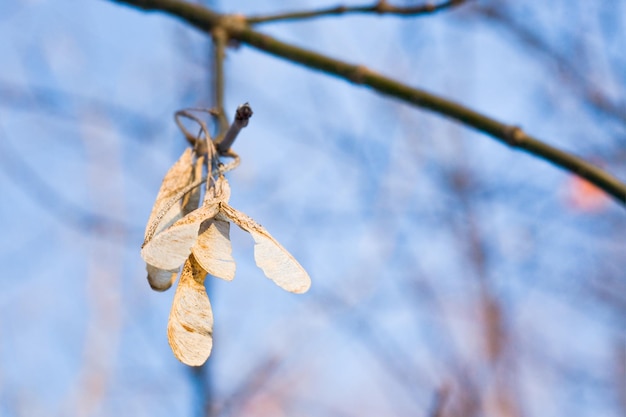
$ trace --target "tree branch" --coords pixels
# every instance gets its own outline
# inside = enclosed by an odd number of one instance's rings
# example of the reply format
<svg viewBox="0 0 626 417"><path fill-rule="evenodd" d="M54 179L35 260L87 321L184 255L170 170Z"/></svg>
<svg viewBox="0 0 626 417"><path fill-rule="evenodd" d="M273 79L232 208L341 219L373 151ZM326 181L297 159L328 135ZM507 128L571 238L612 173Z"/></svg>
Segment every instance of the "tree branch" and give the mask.
<svg viewBox="0 0 626 417"><path fill-rule="evenodd" d="M626 206L626 185L614 176L574 155L551 146L527 134L518 127L500 122L452 101L420 89L414 88L374 72L363 66L355 65L331 58L324 55L288 44L253 30L247 25L244 17L235 15L221 15L202 6L178 0L112 0L117 2L129 4L147 10L161 11L176 16L208 34L218 25L226 31L230 38L281 58L342 78L355 84L365 85L380 93L451 118L488 135L505 144L524 151L550 162L587 180L600 188L617 200L621 205Z"/></svg>
<svg viewBox="0 0 626 417"><path fill-rule="evenodd" d="M432 14L445 9L462 4L466 0L451 0L436 4L428 2L422 5L408 6L403 7L390 5L386 0L380 0L371 5L357 6L347 6L343 5L321 9L308 11L291 12L279 14L262 16L252 16L245 19L248 24L255 24L282 21L291 20L296 20L340 15L349 13L376 14L380 15L389 14L404 17L413 17L428 14Z"/></svg>
<svg viewBox="0 0 626 417"><path fill-rule="evenodd" d="M228 128L229 124L225 114L224 96L225 86L225 81L224 66L226 46L228 40L228 36L223 29L218 27L213 30L212 36L214 44L214 55L213 59L214 63L214 82L215 106L218 111L218 119L219 127L218 136L222 136Z"/></svg>

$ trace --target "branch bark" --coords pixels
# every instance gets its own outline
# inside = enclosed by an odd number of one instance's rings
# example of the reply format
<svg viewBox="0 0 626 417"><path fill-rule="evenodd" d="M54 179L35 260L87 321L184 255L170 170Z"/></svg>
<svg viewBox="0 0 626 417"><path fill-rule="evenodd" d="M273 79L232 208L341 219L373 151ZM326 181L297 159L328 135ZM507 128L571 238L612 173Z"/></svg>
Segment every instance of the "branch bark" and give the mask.
<svg viewBox="0 0 626 417"><path fill-rule="evenodd" d="M347 6L343 5L315 10L283 13L279 14L262 16L251 16L246 19L247 24L256 24L280 21L306 19L357 13L366 14L375 14L380 15L387 14L404 17L413 17L421 15L430 14L464 3L467 0L450 0L437 4L428 2L421 5L407 6L394 6L390 4L385 0L380 0L371 5L357 6Z"/></svg>
<svg viewBox="0 0 626 417"><path fill-rule="evenodd" d="M626 208L626 185L614 176L577 156L554 147L526 133L518 127L501 122L473 110L453 101L420 89L409 86L370 70L363 66L350 64L318 53L288 44L254 30L247 24L244 16L220 14L202 6L179 0L111 0L149 11L160 11L177 17L206 33L210 34L217 26L225 30L229 38L278 57L342 78L355 84L366 86L378 92L421 108L429 110L455 120L467 126L484 133L505 144L524 151L554 164L587 180L606 192Z"/></svg>

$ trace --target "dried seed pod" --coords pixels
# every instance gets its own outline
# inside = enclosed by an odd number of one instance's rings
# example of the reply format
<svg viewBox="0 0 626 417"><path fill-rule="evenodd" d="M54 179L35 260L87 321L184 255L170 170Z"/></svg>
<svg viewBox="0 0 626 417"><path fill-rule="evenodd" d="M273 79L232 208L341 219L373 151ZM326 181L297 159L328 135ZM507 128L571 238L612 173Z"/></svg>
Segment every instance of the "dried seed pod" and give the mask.
<svg viewBox="0 0 626 417"><path fill-rule="evenodd" d="M230 222L234 222L243 230L251 234L255 242L254 254L256 263L270 279L283 289L295 293L304 293L310 288L311 282L309 275L288 251L284 248L260 225L248 216L229 206L230 187L222 174L238 165L239 157L229 148L239 132L245 126L253 112L247 103L238 108L233 126L216 142L212 142L204 122L184 109L176 113L176 120L194 149L187 149L165 175L147 225L141 254L147 265L148 279L152 288L161 291L168 289L174 281L182 264L183 268L173 302L168 324L168 340L174 354L181 362L191 366L201 366L211 354L213 318L211 307L204 284L207 273L229 281L234 278L236 266L232 256L230 236ZM185 117L196 121L202 126L202 132L197 138L186 130L179 117ZM204 202L199 206L201 190L197 186L207 181ZM222 165L220 156L234 158L230 164ZM205 165L207 169L207 179L202 177Z"/></svg>
<svg viewBox="0 0 626 417"><path fill-rule="evenodd" d="M207 191L202 207L191 212L167 228L154 235L151 239L144 243L141 253L142 258L149 264L156 268L169 271L173 271L180 267L190 254L194 245L197 241L200 227L203 222L212 219L217 215L220 201L227 201L230 196L230 189L224 177L220 177Z"/></svg>
<svg viewBox="0 0 626 417"><path fill-rule="evenodd" d="M205 290L204 281L206 273L196 261L192 254L184 264L180 280L174 298L168 324L168 341L173 352L177 359L189 366L200 366L206 361L212 350L213 315L209 299Z"/></svg>
<svg viewBox="0 0 626 417"><path fill-rule="evenodd" d="M280 287L287 291L295 293L304 293L310 288L311 282L309 275L290 253L271 236L267 230L245 214L231 207L223 201L220 205L220 213L217 217L217 220L227 219L238 225L244 231L249 232L255 241L254 254L256 263L263 271L265 275Z"/></svg>
<svg viewBox="0 0 626 417"><path fill-rule="evenodd" d="M168 270L174 270L182 265L191 253L191 250L197 239L200 226L205 220L213 218L218 212L218 203L215 202L204 205L200 208L190 213L175 223L165 230L157 234L149 241L144 245L141 251L141 255L145 262L159 269Z"/></svg>
<svg viewBox="0 0 626 417"><path fill-rule="evenodd" d="M218 220L214 218L206 221L202 224L198 238L192 249L192 252L200 265L206 271L211 275L225 280L230 281L234 278L236 266L232 254L232 249L229 232L231 224L227 221Z"/></svg>
<svg viewBox="0 0 626 417"><path fill-rule="evenodd" d="M177 201L171 201L180 189L190 184L194 178L194 173L192 165L192 154L191 149L187 148L176 162L167 172L163 180L148 221L145 233L145 240L151 239L153 235L165 229L181 218L184 214L183 205ZM148 274L147 278L151 288L157 291L164 291L170 288L178 274L178 268L171 270L163 270L151 265L147 265L147 270Z"/></svg>
<svg viewBox="0 0 626 417"><path fill-rule="evenodd" d="M169 226L182 217L182 204L171 204L171 198L175 196L180 190L192 182L193 178L192 150L188 147L178 160L168 171L164 177L148 221L145 233L145 241L150 240L155 234Z"/></svg>
<svg viewBox="0 0 626 417"><path fill-rule="evenodd" d="M183 215L189 214L189 213L198 208L200 203L201 189L200 187L196 187L183 197L182 202L182 209ZM197 158L194 164L192 174L192 181L189 183L200 181L203 176L203 169L205 161L205 156L201 155L197 157Z"/></svg>

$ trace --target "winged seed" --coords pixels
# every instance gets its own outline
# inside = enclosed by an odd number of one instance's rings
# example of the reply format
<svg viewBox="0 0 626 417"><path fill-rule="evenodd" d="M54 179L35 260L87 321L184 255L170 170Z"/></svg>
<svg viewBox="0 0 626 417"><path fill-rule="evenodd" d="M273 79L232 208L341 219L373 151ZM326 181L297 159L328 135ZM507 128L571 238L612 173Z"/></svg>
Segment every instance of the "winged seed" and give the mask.
<svg viewBox="0 0 626 417"><path fill-rule="evenodd" d="M169 345L177 359L189 366L200 366L206 361L212 351L212 340L213 316L210 302L205 289L204 280L206 273L191 254L185 263L177 289L175 294L169 319L167 332Z"/></svg>
<svg viewBox="0 0 626 417"><path fill-rule="evenodd" d="M256 263L263 271L265 275L280 287L287 291L295 293L305 293L310 287L311 283L309 275L293 256L272 237L267 230L245 214L236 210L223 201L219 206L221 215L238 225L241 229L250 233L255 241L254 254Z"/></svg>

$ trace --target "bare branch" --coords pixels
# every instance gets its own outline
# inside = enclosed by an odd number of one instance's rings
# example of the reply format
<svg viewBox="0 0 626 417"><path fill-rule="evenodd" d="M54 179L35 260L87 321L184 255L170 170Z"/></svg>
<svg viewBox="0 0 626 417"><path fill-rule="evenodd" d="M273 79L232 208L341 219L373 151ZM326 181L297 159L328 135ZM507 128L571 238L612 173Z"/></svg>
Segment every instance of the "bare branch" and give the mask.
<svg viewBox="0 0 626 417"><path fill-rule="evenodd" d="M228 121L225 114L224 105L224 96L225 84L224 65L226 46L228 39L227 33L219 27L212 31L212 36L214 44L214 83L213 87L215 96L215 105L218 111L217 115L219 124L219 135L222 136L228 127Z"/></svg>
<svg viewBox="0 0 626 417"><path fill-rule="evenodd" d="M162 11L181 18L200 30L210 33L218 25L222 26L231 38L265 52L344 79L356 84L365 85L383 94L448 117L484 133L509 146L520 149L578 175L604 190L626 208L626 184L607 172L574 155L556 148L529 135L516 126L503 123L466 107L453 101L420 89L414 88L361 66L351 64L308 50L285 43L251 29L241 17L219 14L202 6L177 0L113 0L145 9Z"/></svg>
<svg viewBox="0 0 626 417"><path fill-rule="evenodd" d="M395 6L390 4L385 0L380 0L371 5L355 6L347 6L343 5L321 9L308 11L291 12L272 15L260 16L251 16L246 19L247 24L255 24L291 20L289 21L304 19L360 13L363 14L376 14L380 15L387 14L403 17L413 17L435 13L439 11L463 4L467 0L450 0L435 4L428 2L421 5L409 6Z"/></svg>
<svg viewBox="0 0 626 417"><path fill-rule="evenodd" d="M233 122L223 136L218 140L216 140L217 150L221 155L228 155L231 146L241 130L248 125L248 122L253 113L252 109L248 103L244 103L237 108L235 117Z"/></svg>

